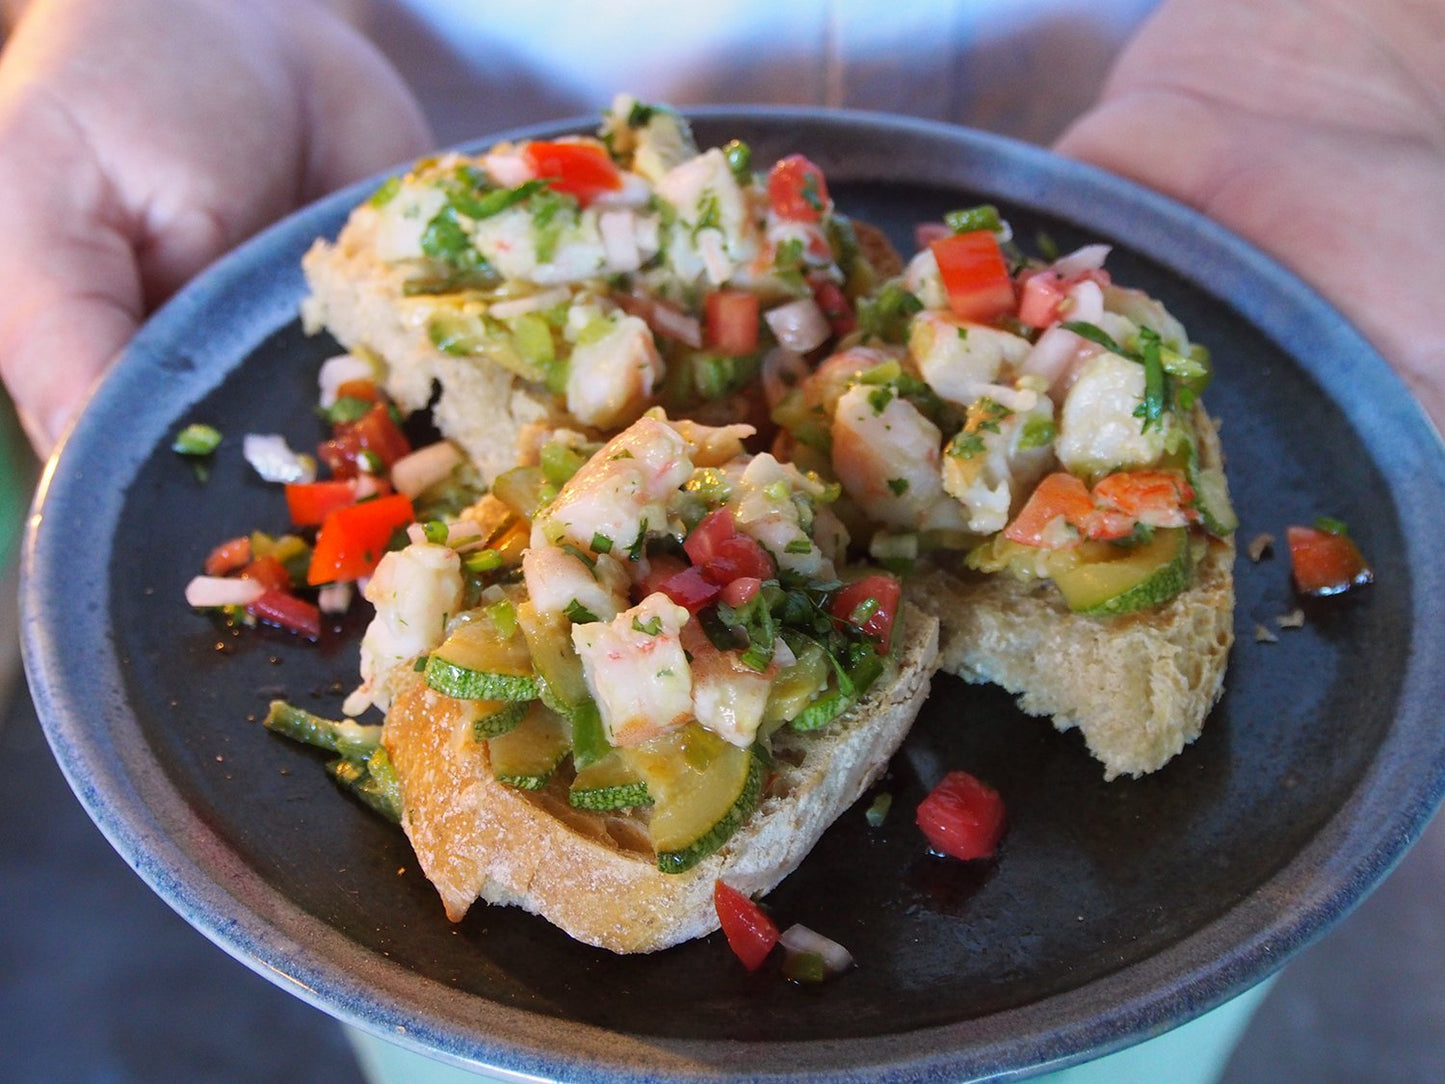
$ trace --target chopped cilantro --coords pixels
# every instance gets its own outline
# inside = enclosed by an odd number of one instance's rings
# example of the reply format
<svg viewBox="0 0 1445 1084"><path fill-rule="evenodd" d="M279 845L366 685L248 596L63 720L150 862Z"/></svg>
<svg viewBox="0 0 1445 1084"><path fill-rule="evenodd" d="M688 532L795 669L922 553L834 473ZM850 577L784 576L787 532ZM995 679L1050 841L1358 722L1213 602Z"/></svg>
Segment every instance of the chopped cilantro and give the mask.
<svg viewBox="0 0 1445 1084"><path fill-rule="evenodd" d="M573 624L582 624L598 622L599 618L590 611L578 599L572 599L564 609L564 614Z"/></svg>
<svg viewBox="0 0 1445 1084"><path fill-rule="evenodd" d="M949 212L944 217L945 224L956 234L985 230L999 234L1005 227L996 206L985 204L973 207Z"/></svg>
<svg viewBox="0 0 1445 1084"><path fill-rule="evenodd" d="M902 496L909 490L909 482L907 478L898 477L888 479L887 482L888 487L895 496Z"/></svg>
<svg viewBox="0 0 1445 1084"><path fill-rule="evenodd" d="M658 636L662 630L662 624L660 616L654 615L645 623L635 616L632 622L632 628L636 631L648 636Z"/></svg>

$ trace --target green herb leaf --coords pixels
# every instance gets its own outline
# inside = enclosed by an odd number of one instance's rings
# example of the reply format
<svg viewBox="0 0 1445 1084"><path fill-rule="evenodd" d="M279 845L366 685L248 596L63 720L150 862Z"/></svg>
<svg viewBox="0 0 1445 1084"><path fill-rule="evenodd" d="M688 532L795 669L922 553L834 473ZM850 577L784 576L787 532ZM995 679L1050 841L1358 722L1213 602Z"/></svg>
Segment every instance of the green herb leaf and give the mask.
<svg viewBox="0 0 1445 1084"><path fill-rule="evenodd" d="M214 452L222 439L222 434L213 426L201 423L191 423L180 430L175 436L172 447L177 453L188 456L205 456Z"/></svg>
<svg viewBox="0 0 1445 1084"><path fill-rule="evenodd" d="M572 599L563 611L565 616L574 624L584 624L596 622L600 619L576 599Z"/></svg>

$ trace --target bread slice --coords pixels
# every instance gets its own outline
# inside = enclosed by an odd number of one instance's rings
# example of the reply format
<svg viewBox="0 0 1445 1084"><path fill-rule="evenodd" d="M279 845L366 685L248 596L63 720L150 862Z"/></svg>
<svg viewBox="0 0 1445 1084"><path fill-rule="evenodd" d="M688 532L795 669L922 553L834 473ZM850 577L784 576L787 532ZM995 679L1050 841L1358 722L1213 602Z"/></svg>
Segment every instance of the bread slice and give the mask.
<svg viewBox="0 0 1445 1084"><path fill-rule="evenodd" d="M527 425L551 422L561 417L557 400L544 386L529 381L486 359L449 355L432 344L428 330L433 313L442 301L429 295L408 296L403 286L408 270L378 258L375 237L377 215L365 205L355 210L335 241L316 240L301 262L310 292L301 311L308 334L325 328L349 351L366 353L383 364L382 382L388 395L406 413L422 410L434 399L433 420L439 431L457 443L488 481L516 464L519 439Z"/></svg>
<svg viewBox="0 0 1445 1084"><path fill-rule="evenodd" d="M1220 696L1233 633L1235 543L1233 538L1211 538L1191 586L1161 607L1114 617L1095 617L1070 612L1056 588L1047 579L1027 582L1004 575L983 575L957 566L928 568L905 583L911 601L942 620L940 667L973 683L996 683L1015 695L1024 713L1051 717L1057 729L1079 728L1090 752L1103 763L1106 780L1154 772L1200 735L1208 713ZM1194 419L1202 467L1222 466L1222 451L1213 421L1199 408Z"/></svg>
<svg viewBox="0 0 1445 1084"><path fill-rule="evenodd" d="M560 784L539 792L520 791L493 780L486 745L471 738L466 703L434 693L410 667L397 668L383 740L398 773L404 798L403 824L423 869L441 895L448 917L459 922L476 899L519 907L542 916L578 940L619 953L649 952L705 935L718 927L712 891L718 878L750 896L769 891L798 865L827 827L878 778L924 702L937 661L937 622L929 614L905 607L895 659L860 703L821 732L801 736L784 727L773 739L774 773L754 816L718 851L684 874L660 873L641 823L626 815L604 815L573 810Z"/></svg>

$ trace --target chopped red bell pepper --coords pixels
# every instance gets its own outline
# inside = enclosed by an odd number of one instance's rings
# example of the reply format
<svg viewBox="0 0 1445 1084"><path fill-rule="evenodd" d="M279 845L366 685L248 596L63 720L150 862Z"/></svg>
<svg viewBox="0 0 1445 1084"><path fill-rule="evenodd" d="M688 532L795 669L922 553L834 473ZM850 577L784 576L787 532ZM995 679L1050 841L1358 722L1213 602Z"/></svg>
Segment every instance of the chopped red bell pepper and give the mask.
<svg viewBox="0 0 1445 1084"><path fill-rule="evenodd" d="M871 573L839 589L830 600L829 611L836 621L857 627L877 644L879 651L886 654L890 649L892 632L898 611L901 594L901 583L896 577L881 573Z"/></svg>
<svg viewBox="0 0 1445 1084"><path fill-rule="evenodd" d="M414 513L410 500L400 493L335 509L327 516L318 533L308 573L308 583L314 586L333 582L355 580L372 572L383 555L395 531L413 521Z"/></svg>
<svg viewBox="0 0 1445 1084"><path fill-rule="evenodd" d="M1327 530L1320 527L1295 525L1287 527L1287 537L1294 581L1299 591L1305 594L1321 596L1337 594L1372 581L1373 573L1355 542L1346 533Z"/></svg>
<svg viewBox="0 0 1445 1084"><path fill-rule="evenodd" d="M929 247L937 262L950 309L957 318L978 323L992 323L1015 312L1016 303L1013 283L996 237L989 230L974 230L933 241Z"/></svg>
<svg viewBox="0 0 1445 1084"><path fill-rule="evenodd" d="M573 196L584 207L604 193L620 190L623 184L621 173L604 148L595 142L576 140L536 141L524 145L522 156L538 178L546 180L552 189Z"/></svg>
<svg viewBox="0 0 1445 1084"><path fill-rule="evenodd" d="M779 940L780 934L776 926L759 905L741 892L719 880L715 882L714 901L720 924L731 949L749 971L757 971Z"/></svg>
<svg viewBox="0 0 1445 1084"><path fill-rule="evenodd" d="M292 523L297 526L316 526L321 524L329 513L336 509L356 502L358 494L355 478L303 483L290 483L285 486L286 499Z"/></svg>
<svg viewBox="0 0 1445 1084"><path fill-rule="evenodd" d="M769 173L767 184L768 199L772 210L779 219L816 224L830 207L830 199L822 170L802 154L792 154L778 161Z"/></svg>
<svg viewBox="0 0 1445 1084"><path fill-rule="evenodd" d="M965 771L951 771L917 807L916 822L935 852L964 860L992 857L1003 834L1005 815L1004 804L998 792Z"/></svg>

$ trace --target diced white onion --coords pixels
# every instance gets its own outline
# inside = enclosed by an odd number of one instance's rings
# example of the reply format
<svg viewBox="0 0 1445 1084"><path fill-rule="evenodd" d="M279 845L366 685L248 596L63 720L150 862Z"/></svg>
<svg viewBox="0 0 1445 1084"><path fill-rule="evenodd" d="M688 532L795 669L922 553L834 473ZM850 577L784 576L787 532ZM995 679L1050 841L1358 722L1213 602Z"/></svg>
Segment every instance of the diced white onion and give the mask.
<svg viewBox="0 0 1445 1084"><path fill-rule="evenodd" d="M446 478L451 471L462 462L462 452L449 441L443 440L420 448L398 459L391 467L391 481L396 490L409 498L414 498L436 483Z"/></svg>
<svg viewBox="0 0 1445 1084"><path fill-rule="evenodd" d="M854 964L853 956L845 947L801 924L794 924L781 934L780 942L788 953L815 954L822 958L826 972L831 976L850 969Z"/></svg>
<svg viewBox="0 0 1445 1084"><path fill-rule="evenodd" d="M1088 244L1058 259L1052 265L1052 269L1062 277L1069 278L1087 271L1102 269L1112 247L1106 244Z"/></svg>
<svg viewBox="0 0 1445 1084"><path fill-rule="evenodd" d="M323 613L334 614L344 613L349 607L353 596L353 583L343 581L322 586L318 593L318 607Z"/></svg>
<svg viewBox="0 0 1445 1084"><path fill-rule="evenodd" d="M1019 376L1028 375L1040 377L1052 388L1058 383L1074 362L1087 341L1075 333L1056 324L1043 333L1018 368Z"/></svg>
<svg viewBox="0 0 1445 1084"><path fill-rule="evenodd" d="M570 299L570 292L564 285L525 296L513 298L497 302L489 306L487 314L501 320L507 320L529 313L544 310L566 302Z"/></svg>
<svg viewBox="0 0 1445 1084"><path fill-rule="evenodd" d="M328 359L321 365L318 376L319 394L319 404L324 410L334 405L338 397L338 389L342 384L355 380L375 380L376 374L371 364L363 358L348 353L334 356Z"/></svg>
<svg viewBox="0 0 1445 1084"><path fill-rule="evenodd" d="M702 332L700 320L663 303L653 305L646 319L649 325L658 333L681 342L696 349L702 347Z"/></svg>
<svg viewBox="0 0 1445 1084"><path fill-rule="evenodd" d="M635 227L635 216L629 210L608 210L598 215L598 226L604 250L608 270L615 273L636 271L641 265L641 257Z"/></svg>
<svg viewBox="0 0 1445 1084"><path fill-rule="evenodd" d="M764 318L782 346L799 353L806 353L825 343L832 331L826 316L812 298L801 298L773 308L764 314Z"/></svg>
<svg viewBox="0 0 1445 1084"><path fill-rule="evenodd" d="M233 577L203 576L195 576L186 586L185 595L188 605L197 608L207 608L227 606L245 606L257 600L266 590L263 584L256 580Z"/></svg>
<svg viewBox="0 0 1445 1084"><path fill-rule="evenodd" d="M316 463L313 457L294 452L282 436L275 434L247 434L243 440L243 454L248 463L254 468L263 480L276 483L308 483L314 481L316 476Z"/></svg>
<svg viewBox="0 0 1445 1084"><path fill-rule="evenodd" d="M810 375L811 370L803 357L797 352L781 347L774 347L764 357L762 363L762 383L766 402L770 410L775 407L790 390L797 386Z"/></svg>

